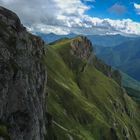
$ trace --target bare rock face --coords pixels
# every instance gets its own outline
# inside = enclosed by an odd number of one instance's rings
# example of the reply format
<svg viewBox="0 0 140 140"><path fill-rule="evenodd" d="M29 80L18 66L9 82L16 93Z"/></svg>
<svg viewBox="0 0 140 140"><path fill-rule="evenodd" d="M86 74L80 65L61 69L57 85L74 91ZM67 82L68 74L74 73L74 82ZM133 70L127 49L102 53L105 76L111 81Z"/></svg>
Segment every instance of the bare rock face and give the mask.
<svg viewBox="0 0 140 140"><path fill-rule="evenodd" d="M6 123L8 133L10 140L44 140L45 132L45 95L46 75L46 70L42 60L45 53L43 46L44 42L38 37L32 35L27 32L20 22L20 21L16 14L0 6L0 122Z"/></svg>
<svg viewBox="0 0 140 140"><path fill-rule="evenodd" d="M81 36L75 39L71 42L71 53L79 58L88 58L90 55L92 51L92 45L91 41L86 38L88 37Z"/></svg>

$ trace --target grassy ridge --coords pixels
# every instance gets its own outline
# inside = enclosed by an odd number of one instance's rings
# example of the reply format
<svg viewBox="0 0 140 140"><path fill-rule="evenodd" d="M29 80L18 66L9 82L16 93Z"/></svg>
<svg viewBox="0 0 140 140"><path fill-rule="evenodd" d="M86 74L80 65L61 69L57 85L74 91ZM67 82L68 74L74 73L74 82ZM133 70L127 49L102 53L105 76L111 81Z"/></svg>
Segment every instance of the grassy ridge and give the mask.
<svg viewBox="0 0 140 140"><path fill-rule="evenodd" d="M67 140L71 139L78 140L121 140L128 139L133 140L140 139L140 135L139 133L140 127L139 116L140 118L139 111L137 105L114 80L106 76L100 71L95 68L93 64L88 64L88 60L76 58L76 56L71 55L70 50L70 44L71 40L66 39L51 45L47 47L47 54L44 60L47 67L48 75L48 82L47 87L48 97L47 101L48 111L53 117L53 129L55 136L58 140Z"/></svg>

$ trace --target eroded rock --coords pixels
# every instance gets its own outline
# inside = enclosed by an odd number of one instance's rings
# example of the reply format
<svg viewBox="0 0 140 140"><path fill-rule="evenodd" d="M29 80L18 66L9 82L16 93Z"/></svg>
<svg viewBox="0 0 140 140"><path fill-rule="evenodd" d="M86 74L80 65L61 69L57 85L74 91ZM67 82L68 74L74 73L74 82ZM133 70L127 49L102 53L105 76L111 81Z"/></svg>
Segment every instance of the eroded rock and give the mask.
<svg viewBox="0 0 140 140"><path fill-rule="evenodd" d="M79 37L78 37L71 42L71 53L79 58L88 58L90 55L92 51L92 45L91 41L86 38L88 37L81 36Z"/></svg>
<svg viewBox="0 0 140 140"><path fill-rule="evenodd" d="M45 54L44 47L43 49L44 42L40 38L30 34L26 30L20 22L20 21L16 14L0 6L0 120L8 125L8 133L11 140L44 140L45 132L46 132L45 127L45 95L46 75L46 71L45 67L42 63L42 59Z"/></svg>

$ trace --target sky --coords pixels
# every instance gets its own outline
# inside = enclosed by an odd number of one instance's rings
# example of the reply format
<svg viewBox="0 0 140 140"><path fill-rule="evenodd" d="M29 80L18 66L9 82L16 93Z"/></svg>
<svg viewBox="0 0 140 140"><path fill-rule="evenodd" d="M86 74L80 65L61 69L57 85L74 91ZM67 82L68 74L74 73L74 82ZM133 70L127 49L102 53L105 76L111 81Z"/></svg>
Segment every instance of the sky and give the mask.
<svg viewBox="0 0 140 140"><path fill-rule="evenodd" d="M46 34L51 33L60 34L62 35L71 33L89 35L98 34L102 35L107 34L118 34L136 36L136 35L140 36L140 0L0 0L0 5L12 10L19 16L22 22L27 28L30 32L37 33L37 32Z"/></svg>

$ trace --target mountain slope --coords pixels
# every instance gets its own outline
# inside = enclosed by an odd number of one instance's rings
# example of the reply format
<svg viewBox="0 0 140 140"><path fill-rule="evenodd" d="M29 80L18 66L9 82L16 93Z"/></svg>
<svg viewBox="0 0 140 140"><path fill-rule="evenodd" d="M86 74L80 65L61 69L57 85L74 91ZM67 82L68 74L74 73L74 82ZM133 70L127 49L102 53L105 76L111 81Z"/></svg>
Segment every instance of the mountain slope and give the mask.
<svg viewBox="0 0 140 140"><path fill-rule="evenodd" d="M122 84L124 88L125 88L129 96L131 96L136 102L140 103L140 82L137 81L131 77L126 74L122 72L121 71L122 79Z"/></svg>
<svg viewBox="0 0 140 140"><path fill-rule="evenodd" d="M140 72L139 74L140 68L140 48L139 43L140 45L140 39L136 39L132 41L128 41L121 44L112 48L109 47L107 48L100 47L97 55L105 61L106 63L119 69L126 73L132 77L137 80L140 80Z"/></svg>
<svg viewBox="0 0 140 140"><path fill-rule="evenodd" d="M48 140L52 139L63 140L117 140L139 140L140 138L139 130L140 130L139 122L140 113L136 103L129 97L125 91L120 85L120 77L118 81L118 72L115 72L109 67L97 59L95 55L91 53L91 48L92 46L89 40L83 37L79 37L74 39L68 39L62 40L57 42L52 45L47 46L47 54L44 60L47 67L48 75L48 83L47 87L48 91L48 96L47 100L48 112L52 115L53 119L52 123L53 127L50 126L49 128L52 133L48 136Z"/></svg>
<svg viewBox="0 0 140 140"><path fill-rule="evenodd" d="M108 47L114 47L118 45L123 43L124 42L131 40L134 40L138 37L131 37L123 36L119 34L115 34L117 35L87 35L87 36L92 42L93 43L95 44L93 45Z"/></svg>
<svg viewBox="0 0 140 140"><path fill-rule="evenodd" d="M131 96L139 105L140 103L140 90L138 90L133 88L127 87L125 87L126 90L129 96Z"/></svg>
<svg viewBox="0 0 140 140"><path fill-rule="evenodd" d="M121 71L122 79L122 85L125 87L127 87L140 91L140 82L134 79L128 75L122 72Z"/></svg>

